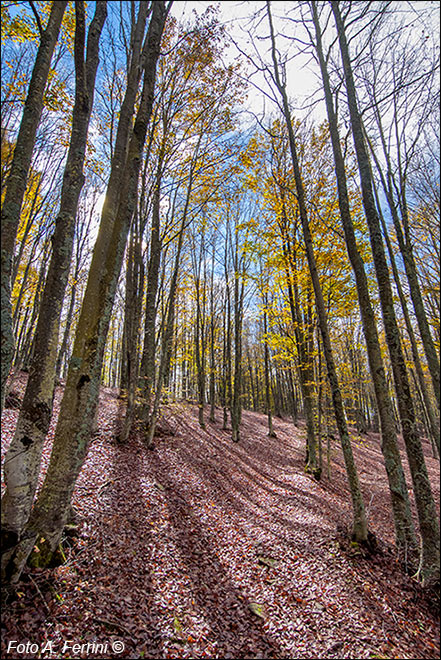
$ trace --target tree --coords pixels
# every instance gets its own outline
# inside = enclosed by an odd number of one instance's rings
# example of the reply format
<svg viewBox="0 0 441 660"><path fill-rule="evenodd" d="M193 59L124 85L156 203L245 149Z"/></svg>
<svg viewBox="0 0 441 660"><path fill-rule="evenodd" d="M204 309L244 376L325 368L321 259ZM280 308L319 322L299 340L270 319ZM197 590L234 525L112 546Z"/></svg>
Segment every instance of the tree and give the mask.
<svg viewBox="0 0 441 660"><path fill-rule="evenodd" d="M357 245L351 214L345 166L343 158L336 114L322 42L322 36L316 4L310 2L315 34L315 46L321 71L335 164L340 214L349 258L354 272L371 376L374 386L378 411L381 420L382 448L389 482L394 518L397 547L406 558L412 559L416 551L416 543L406 483L398 448L392 404L389 396L373 307L371 303L367 279L363 260Z"/></svg>
<svg viewBox="0 0 441 660"><path fill-rule="evenodd" d="M126 240L136 201L140 161L152 108L157 62L159 55L161 37L169 8L162 2L155 1L143 49L142 43L148 7L141 3L133 43L132 60L127 82L126 95L121 109L112 167L98 235L95 246L86 290L76 333L74 347L55 435L50 464L43 486L35 503L20 542L7 568L7 574L14 583L18 578L37 540L40 547L39 559L42 564L49 563L58 546L69 511L71 497L77 476L87 453L91 430L96 411L104 348ZM142 92L132 132L130 130L141 71L141 52L144 78Z"/></svg>
<svg viewBox="0 0 441 660"><path fill-rule="evenodd" d="M325 306L318 276L305 202L304 189L299 164L294 133L285 85L280 76L272 18L269 1L267 3L267 13L270 27L271 47L274 75L274 81L282 99L283 114L286 122L295 180L298 204L309 268L313 285L317 312L332 395L335 415L343 451L351 494L353 509L353 537L357 542L364 543L368 542L368 529L362 494L360 488L349 437L339 384L336 371L328 329Z"/></svg>
<svg viewBox="0 0 441 660"><path fill-rule="evenodd" d="M364 138L363 129L357 101L345 25L341 15L339 3L334 1L331 4L337 29L351 121L351 128L357 159L365 213L369 229L371 245L380 296L383 319L392 366L403 435L405 442L413 483L422 539L421 576L428 583L439 580L439 533L437 516L420 440L416 430L414 409L394 307L388 268L385 256L380 225L372 188L372 179L369 158Z"/></svg>
<svg viewBox="0 0 441 660"><path fill-rule="evenodd" d="M402 256L411 297L438 407L440 406L440 364L428 322L414 258L409 213L408 179L417 151L417 145L430 115L436 109L437 97L434 88L434 76L438 65L436 61L427 63L419 55L419 48L411 47L410 42L400 43L401 30L384 44L385 60L387 51L393 53L386 81L393 91L386 95L386 103L380 99L379 79L384 86L385 81L381 79L380 72L368 78L373 81L366 84L368 94L374 117L374 125L381 145L378 149L382 154L384 166L380 163L379 156L371 140L368 141L391 215L400 252ZM378 55L378 46L374 41L370 41L370 62L374 72ZM382 117L387 115L388 105L392 105L392 126L388 132ZM418 117L417 124L414 117Z"/></svg>
<svg viewBox="0 0 441 660"><path fill-rule="evenodd" d="M14 437L5 458L5 479L7 488L2 503L3 547L15 547L29 516L37 486L42 448L50 424L56 372L60 315L70 267L78 202L84 181L83 168L86 148L88 128L92 108L100 37L107 11L106 2L98 2L95 15L89 29L86 59L84 55L86 27L84 3L76 2L75 64L76 78L76 98L73 113L72 134L63 181L60 202L60 207L52 239L52 253L42 297L34 341L34 348L27 385ZM7 561L7 555L3 552L2 559Z"/></svg>
<svg viewBox="0 0 441 660"><path fill-rule="evenodd" d="M24 195L26 190L28 173L30 168L35 139L43 108L43 98L52 57L58 36L67 1L53 2L46 27L42 32L39 46L25 104L6 186L5 196L3 200L1 214L2 238L1 261L1 311L2 316L1 331L1 376L0 409L3 410L6 382L13 358L14 346L11 312L11 277L13 257L16 237Z"/></svg>

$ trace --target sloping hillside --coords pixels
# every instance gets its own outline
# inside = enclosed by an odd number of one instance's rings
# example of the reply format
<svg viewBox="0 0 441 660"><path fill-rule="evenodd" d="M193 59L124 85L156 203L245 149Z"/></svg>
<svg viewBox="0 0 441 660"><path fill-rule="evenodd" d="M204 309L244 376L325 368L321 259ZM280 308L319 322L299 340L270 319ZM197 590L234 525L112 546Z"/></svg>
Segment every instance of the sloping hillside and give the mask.
<svg viewBox="0 0 441 660"><path fill-rule="evenodd" d="M275 418L276 438L268 438L265 416L244 411L241 443L232 444L228 431L221 430L221 410L216 423L203 432L198 426L196 408L179 403L168 409L153 451L147 451L136 437L126 446L118 446L113 438L119 403L111 389L102 391L98 427L75 491L74 504L81 518L80 535L66 551L67 562L51 572L30 572L17 599L4 612L2 650L5 657L29 657L33 656L7 650L10 639L41 644L51 640L55 657L94 657L89 644L109 644L98 657L115 657L110 644L122 641L125 647L118 657L173 658L439 658L439 622L430 604L415 581L401 573L388 546L393 537L385 475L377 436L371 435L353 443L372 529L379 541L379 553L367 559L356 548L343 544L342 528L350 523L351 515L340 449L335 442L332 448L331 480L314 481L303 472L304 429ZM439 464L431 458L427 446L427 463L434 487L439 495ZM7 445L17 412L9 409L4 412L4 440ZM64 645L66 639L84 645L77 654Z"/></svg>

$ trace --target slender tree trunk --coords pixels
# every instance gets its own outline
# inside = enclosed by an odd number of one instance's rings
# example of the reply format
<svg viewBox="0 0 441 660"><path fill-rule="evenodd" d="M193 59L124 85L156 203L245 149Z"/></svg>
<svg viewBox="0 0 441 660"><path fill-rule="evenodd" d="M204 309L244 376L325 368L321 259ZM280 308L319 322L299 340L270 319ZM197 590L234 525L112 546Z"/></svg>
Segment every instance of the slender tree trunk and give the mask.
<svg viewBox="0 0 441 660"><path fill-rule="evenodd" d="M76 298L76 291L77 289L75 281L71 289L70 299L69 306L66 318L65 328L61 345L58 355L56 366L56 376L60 378L63 361L67 352L68 342L73 320Z"/></svg>
<svg viewBox="0 0 441 660"><path fill-rule="evenodd" d="M183 241L188 215L191 195L195 173L197 158L202 137L202 133L199 138L193 154L193 158L190 167L186 196L180 227L178 234L178 241L174 268L171 280L167 312L163 336L160 361L156 384L155 395L151 412L148 409L148 416L144 415L145 439L146 444L149 449L153 448L153 440L159 415L164 376L167 372L171 353L175 313L175 301L177 290L180 260Z"/></svg>
<svg viewBox="0 0 441 660"><path fill-rule="evenodd" d="M251 361L251 357L248 348L247 355L248 369L250 382L252 402L252 408L255 413L258 409L258 403L256 393L256 389L254 381L253 370Z"/></svg>
<svg viewBox="0 0 441 660"><path fill-rule="evenodd" d="M264 296L264 303L265 307L263 316L265 341L264 342L264 362L265 384L266 406L266 410L268 422L268 437L276 437L273 427L272 416L271 389L269 370L269 350L267 332L268 334L266 304L267 306L266 296Z"/></svg>
<svg viewBox="0 0 441 660"><path fill-rule="evenodd" d="M182 246L192 183L192 175L190 175L190 179L187 196L186 204L184 210L179 233L174 268L171 280L167 314L162 343L160 362L158 372L154 399L151 413L148 420L148 426L146 430L146 444L149 449L153 448L153 440L159 415L163 380L168 367L168 362L170 358L175 316L175 303L177 290L179 270Z"/></svg>
<svg viewBox="0 0 441 660"><path fill-rule="evenodd" d="M317 468L316 453L316 439L314 427L313 382L311 375L311 355L309 351L304 324L301 316L297 276L296 251L292 249L289 241L284 198L282 191L282 221L280 227L282 235L282 246L285 264L288 297L295 336L298 355L298 372L307 432L306 461L305 469L313 475L315 479L320 479L320 473Z"/></svg>
<svg viewBox="0 0 441 660"><path fill-rule="evenodd" d="M203 358L202 353L204 349L204 328L201 321L200 302L199 299L196 304L197 306L195 328L195 352L197 376L198 398L198 416L199 424L202 429L206 429L204 418L205 388L205 373L203 367Z"/></svg>
<svg viewBox="0 0 441 660"><path fill-rule="evenodd" d="M195 337L195 355L197 376L198 398L198 417L200 428L205 429L204 413L205 393L205 379L204 358L205 348L204 341L205 327L204 329L203 315L201 311L201 305L205 304L204 295L201 303L201 281L200 272L201 262L205 259L204 242L204 233L202 230L202 243L199 263L194 265L195 272L196 302ZM205 293L205 281L203 287ZM193 256L196 260L196 255Z"/></svg>
<svg viewBox="0 0 441 660"><path fill-rule="evenodd" d="M320 334L317 329L317 368L318 386L317 407L318 413L317 417L318 437L319 468L322 473L323 467L322 425L323 409L322 402L323 394L322 371L322 354L320 338Z"/></svg>
<svg viewBox="0 0 441 660"><path fill-rule="evenodd" d="M291 366L289 366L288 373L289 394L290 406L290 410L293 422L296 427L298 426L298 410L296 392L295 390Z"/></svg>
<svg viewBox="0 0 441 660"><path fill-rule="evenodd" d="M139 81L139 54L148 7L141 3L138 18L139 29L128 80L126 95L120 117L121 132L117 139L109 184L81 311L66 385L61 405L48 472L19 545L8 569L9 576L15 581L19 578L24 564L39 538L39 563L47 566L58 546L67 517L74 486L87 452L97 406L104 351L114 299L130 223L135 210L140 162L152 107L157 64L161 38L167 14L164 1L154 3L147 36L145 49L143 90L128 150L127 143ZM109 200L120 203L116 210Z"/></svg>
<svg viewBox="0 0 441 660"><path fill-rule="evenodd" d="M440 559L439 554L439 530L437 515L420 440L417 433L415 415L393 303L392 292L382 238L380 224L375 204L369 158L364 139L362 123L357 104L356 93L344 24L341 17L339 3L333 0L331 4L337 28L346 85L352 130L362 190L363 204L368 225L387 342L392 365L402 428L414 489L422 539L421 575L423 580L430 582L439 580Z"/></svg>
<svg viewBox="0 0 441 660"><path fill-rule="evenodd" d="M23 297L25 293L28 289L28 279L32 263L34 261L37 244L38 241L35 241L34 245L26 265L21 283L18 297L15 304L15 310L14 308L12 319L14 336L16 334L21 313L21 305Z"/></svg>
<svg viewBox="0 0 441 660"><path fill-rule="evenodd" d="M270 7L267 0L267 9L270 26L274 72L274 80L282 98L284 115L286 123L296 186L297 198L309 269L314 290L317 314L322 338L324 355L330 384L335 415L344 457L353 506L353 537L358 542L365 543L368 539L368 529L363 499L359 483L346 421L341 394L334 361L327 322L326 311L317 270L307 214L304 192L287 95L285 86L281 82L276 54L276 47Z"/></svg>
<svg viewBox="0 0 441 660"><path fill-rule="evenodd" d="M210 286L210 368L209 391L210 409L209 420L211 423L215 423L215 320L214 297L214 274L215 252L215 244L213 240Z"/></svg>
<svg viewBox="0 0 441 660"><path fill-rule="evenodd" d="M242 395L242 330L243 308L243 295L244 283L239 281L239 274L237 268L237 244L236 247L236 263L234 285L234 346L235 350L234 355L234 372L230 414L231 415L232 435L233 442L238 442L240 439L240 428L242 408L241 393Z"/></svg>
<svg viewBox="0 0 441 660"><path fill-rule="evenodd" d="M24 367L28 367L35 327L39 312L42 292L46 278L47 266L46 262L50 249L50 241L46 239L42 252L42 256L37 285L34 299L32 307L32 314L29 324L26 329L26 335L23 344L18 343L16 349L14 360L14 364L16 371Z"/></svg>
<svg viewBox="0 0 441 660"><path fill-rule="evenodd" d="M60 317L71 262L76 216L79 198L84 182L83 168L86 148L88 128L92 107L98 59L99 42L107 11L107 2L98 2L95 16L90 26L87 44L87 60L84 59L86 24L85 9L83 1L75 4L76 14L75 45L76 94L73 112L72 134L63 181L59 211L52 240L53 250L41 303L34 340L34 350L27 385L14 436L5 458L5 474L6 490L2 503L2 547L15 546L29 517L37 485L43 445L51 420L56 371ZM6 559L8 553L4 553L1 560Z"/></svg>
<svg viewBox="0 0 441 660"><path fill-rule="evenodd" d="M38 182L33 193L32 201L25 227L15 256L13 260L13 265L11 277L11 284L13 289L19 271L19 267L23 257L29 234L39 210L40 210L40 203L37 207L37 200L39 196L41 188L41 184L44 177L44 172L39 177ZM24 204L21 210L21 216L26 212L26 205ZM28 181L28 187L32 179L32 173Z"/></svg>
<svg viewBox="0 0 441 660"><path fill-rule="evenodd" d="M324 56L316 5L312 1L311 6L315 30L317 55L319 59L323 83L336 172L340 214L343 226L348 254L354 273L371 375L374 387L381 426L382 448L389 485L394 520L397 549L413 560L417 547L406 482L399 452L395 428L392 404L389 396L375 318L370 298L368 284L363 261L358 249L350 210L345 168L338 131L337 119L334 107L327 68Z"/></svg>
<svg viewBox="0 0 441 660"><path fill-rule="evenodd" d="M231 376L231 307L229 283L227 278L226 285L226 295L227 299L226 320L225 345L224 357L225 371L225 376L223 416L223 429L227 429L228 417L228 410L231 410L232 391Z"/></svg>
<svg viewBox="0 0 441 660"><path fill-rule="evenodd" d="M25 103L11 167L6 185L6 190L1 212L2 243L1 248L1 375L0 412L3 408L6 382L13 359L14 345L11 310L11 274L16 237L19 224L24 195L26 190L28 173L30 168L37 130L39 125L43 108L43 98L53 53L57 41L62 20L68 0L52 2L51 10L46 29L43 31L34 66Z"/></svg>
<svg viewBox="0 0 441 660"><path fill-rule="evenodd" d="M150 250L147 277L146 310L144 324L144 340L139 382L143 400L141 418L144 424L148 423L148 419L150 412L151 391L155 380L155 363L156 329L157 298L161 257L160 216L160 191L162 172L162 163L160 162L157 170L155 187L153 193L152 218L150 241Z"/></svg>
<svg viewBox="0 0 441 660"><path fill-rule="evenodd" d="M132 245L128 255L127 274L126 306L124 324L124 331L125 341L123 345L126 355L125 364L120 365L125 376L121 381L125 380L127 396L126 410L119 440L122 444L127 441L130 435L135 415L137 386L139 373L139 362L138 345L141 315L144 275L141 248L141 233L138 225L137 230L133 236Z"/></svg>

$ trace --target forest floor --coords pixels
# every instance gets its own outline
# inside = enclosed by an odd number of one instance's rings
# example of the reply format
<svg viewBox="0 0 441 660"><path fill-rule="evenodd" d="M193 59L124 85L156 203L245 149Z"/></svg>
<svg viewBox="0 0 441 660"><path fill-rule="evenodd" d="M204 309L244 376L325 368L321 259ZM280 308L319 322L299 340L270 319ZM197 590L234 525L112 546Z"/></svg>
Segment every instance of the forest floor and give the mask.
<svg viewBox="0 0 441 660"><path fill-rule="evenodd" d="M378 435L354 436L354 451L368 511L369 523L379 542L379 552L368 559L342 540L342 529L351 523L351 509L341 452L336 442L332 444L331 478L315 482L304 471L305 428L277 418L273 421L277 438L267 437L266 416L244 411L240 442L233 445L228 431L221 430L221 411L217 409L217 421L204 431L198 425L196 407L177 403L167 408L153 451L147 451L138 437L121 447L113 438L121 405L114 391L103 388L96 431L74 492L74 505L82 519L79 536L72 549L66 548L67 562L55 569L27 571L16 598L4 609L2 624L2 658L105 658L439 658L439 618L434 605L417 583L401 571L392 553L393 532L387 487ZM6 409L3 418L3 454L11 439L18 410ZM432 458L429 445L424 444L435 497L439 502L439 463ZM37 644L39 652L22 653L12 650L11 642ZM56 417L44 450L43 463L46 470ZM72 650L72 643L83 644L82 650ZM62 392L57 388L56 412ZM23 378L15 386L23 389Z"/></svg>

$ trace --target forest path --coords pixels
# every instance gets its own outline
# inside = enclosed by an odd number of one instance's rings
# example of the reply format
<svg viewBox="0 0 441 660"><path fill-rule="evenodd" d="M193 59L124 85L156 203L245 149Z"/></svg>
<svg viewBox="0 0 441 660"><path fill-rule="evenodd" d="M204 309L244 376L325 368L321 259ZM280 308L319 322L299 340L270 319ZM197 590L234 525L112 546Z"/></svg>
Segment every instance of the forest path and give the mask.
<svg viewBox="0 0 441 660"><path fill-rule="evenodd" d="M109 643L109 649L99 657L114 658L110 643L122 640L126 649L118 657L142 658L416 658L439 657L438 624L412 580L401 574L383 542L383 553L370 560L342 551L336 539L336 526L349 523L351 514L340 450L333 446L331 481L315 482L303 472L304 430L277 418L273 421L278 438L268 438L265 416L244 411L241 442L233 445L228 431L221 430L221 410L217 411L218 422L200 430L196 408L177 404L168 410L153 451L147 451L136 437L124 446L117 445L112 436L119 405L113 392L108 390L102 393L97 430L75 491L74 504L83 518L81 535L66 564L54 570L50 589L46 572L32 572L32 580L4 617L3 646L11 639L44 642L51 639L59 652L64 641ZM377 436L353 443L364 491L376 535L388 542L392 533L387 490ZM428 463L434 482L440 465L428 457ZM66 652L58 657L94 657Z"/></svg>

